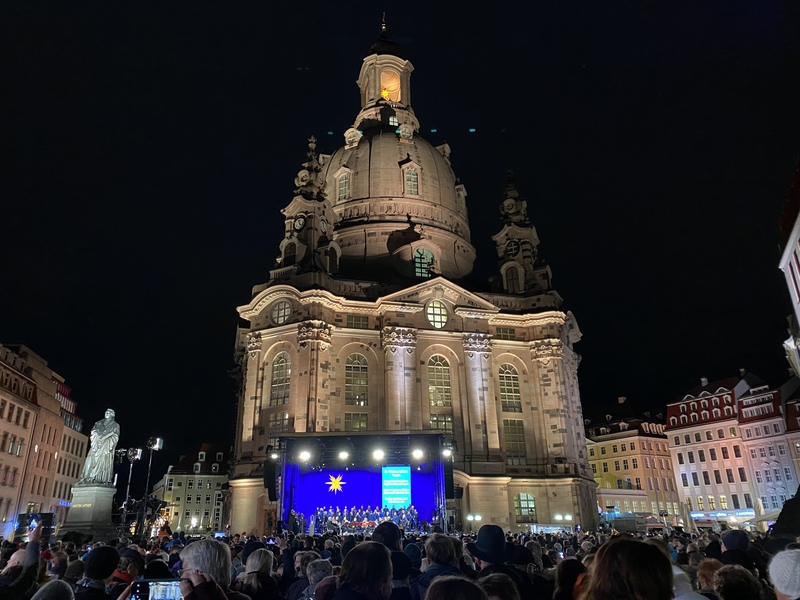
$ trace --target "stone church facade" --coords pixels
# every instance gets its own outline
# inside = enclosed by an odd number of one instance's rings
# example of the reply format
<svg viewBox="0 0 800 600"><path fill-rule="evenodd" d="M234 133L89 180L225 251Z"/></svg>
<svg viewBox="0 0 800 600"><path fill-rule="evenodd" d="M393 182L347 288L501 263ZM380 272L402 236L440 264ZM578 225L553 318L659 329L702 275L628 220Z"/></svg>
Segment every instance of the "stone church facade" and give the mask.
<svg viewBox="0 0 800 600"><path fill-rule="evenodd" d="M384 32L364 60L358 80L362 106L352 126L343 133L343 145L330 155L318 154L315 139L310 140L307 158L295 180L296 192L283 210L286 232L278 247L280 254L267 282L254 287L251 301L237 310L249 326L238 329L236 348L240 379L234 464L230 482L232 530L265 532L272 504L264 489L263 466L282 435L300 432L344 436L365 432L395 434L431 431L441 433L453 449L454 482L460 498L447 502L457 524L466 525L467 513L515 531L535 525L595 527L597 517L595 486L589 466L577 376L579 358L572 346L582 337L574 318L551 285L551 271L537 260L539 238L510 175L501 207L501 229L495 236L499 274L490 285L470 280L475 254L470 238L465 189L451 168L449 145L433 146L419 136L419 122L411 105L411 64Z"/></svg>

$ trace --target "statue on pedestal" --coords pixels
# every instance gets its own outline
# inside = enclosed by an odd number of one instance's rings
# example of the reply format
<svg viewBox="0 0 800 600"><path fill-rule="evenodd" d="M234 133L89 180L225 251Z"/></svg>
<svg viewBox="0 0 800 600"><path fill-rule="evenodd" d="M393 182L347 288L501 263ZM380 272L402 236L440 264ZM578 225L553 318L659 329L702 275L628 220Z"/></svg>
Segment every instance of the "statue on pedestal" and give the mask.
<svg viewBox="0 0 800 600"><path fill-rule="evenodd" d="M114 419L115 411L109 408L105 413L105 418L96 422L91 431L90 438L90 448L86 459L81 477L77 484L111 485L113 481L113 470L116 446L119 439L120 430L119 425Z"/></svg>

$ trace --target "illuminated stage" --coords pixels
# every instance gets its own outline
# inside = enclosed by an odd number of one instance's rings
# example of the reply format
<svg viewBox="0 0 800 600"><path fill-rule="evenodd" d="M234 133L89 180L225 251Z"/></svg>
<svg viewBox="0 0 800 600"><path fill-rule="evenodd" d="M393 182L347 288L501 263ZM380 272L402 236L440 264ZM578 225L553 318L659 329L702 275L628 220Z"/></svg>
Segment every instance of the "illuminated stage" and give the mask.
<svg viewBox="0 0 800 600"><path fill-rule="evenodd" d="M452 466L441 434L385 435L349 433L345 435L339 433L326 436L317 435L282 437L280 451L275 453L276 488L279 505L279 519L285 524L290 523L290 510L303 515L307 530L313 517L317 532L325 530L318 517L319 509L367 511L367 507L378 508L382 511L378 516L359 517L358 521L374 523L386 518L383 508L389 509L389 517L399 522L402 509L415 508L418 516L412 528L422 529L432 522L438 523L440 514L444 514L446 478L452 484ZM358 528L344 524L342 532L369 531L369 527ZM354 518L336 520L353 523Z"/></svg>

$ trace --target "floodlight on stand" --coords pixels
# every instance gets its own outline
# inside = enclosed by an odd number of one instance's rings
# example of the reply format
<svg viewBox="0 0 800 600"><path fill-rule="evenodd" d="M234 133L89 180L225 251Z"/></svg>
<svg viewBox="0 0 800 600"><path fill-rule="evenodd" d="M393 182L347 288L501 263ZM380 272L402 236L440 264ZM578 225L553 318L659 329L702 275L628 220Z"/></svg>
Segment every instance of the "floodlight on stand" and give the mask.
<svg viewBox="0 0 800 600"><path fill-rule="evenodd" d="M474 518L476 521L480 521L482 520L482 516L480 514L476 514L474 517Z"/></svg>
<svg viewBox="0 0 800 600"><path fill-rule="evenodd" d="M383 460L383 459L385 455L384 451L380 449L377 449L373 451L372 455L373 459L378 460L378 461Z"/></svg>
<svg viewBox="0 0 800 600"><path fill-rule="evenodd" d="M442 455L446 458L450 458L452 455L452 449L448 447L445 447L442 452Z"/></svg>
<svg viewBox="0 0 800 600"><path fill-rule="evenodd" d="M299 456L300 460L304 461L308 461L311 457L310 451L304 450L299 453Z"/></svg>

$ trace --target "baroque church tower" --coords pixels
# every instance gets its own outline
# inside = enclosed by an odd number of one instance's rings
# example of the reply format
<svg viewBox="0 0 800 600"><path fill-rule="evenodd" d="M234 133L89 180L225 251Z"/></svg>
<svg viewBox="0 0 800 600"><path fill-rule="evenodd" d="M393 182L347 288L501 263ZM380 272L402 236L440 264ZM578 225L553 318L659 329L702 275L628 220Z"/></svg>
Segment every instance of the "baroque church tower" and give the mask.
<svg viewBox="0 0 800 600"><path fill-rule="evenodd" d="M236 347L240 385L231 496L232 529L265 533L268 513L275 509L264 489L264 465L282 435L302 433L326 435L441 433L453 447L452 463L455 487L461 490L447 505L457 515L475 514L506 529L543 525L595 527L597 516L595 486L589 467L577 378L578 357L572 346L582 337L575 320L551 286L551 272L537 258L539 239L510 175L500 207L502 228L495 236L500 272L490 285L475 284L470 278L476 253L470 241L465 189L451 167L449 145L433 146L419 135L420 125L411 104L411 64L400 47L388 40L385 29L363 62L357 82L361 107L352 125L343 132L343 145L330 154L319 154L313 137L286 208L284 238L267 282L254 287L251 301L237 310L249 326L238 329Z"/></svg>

